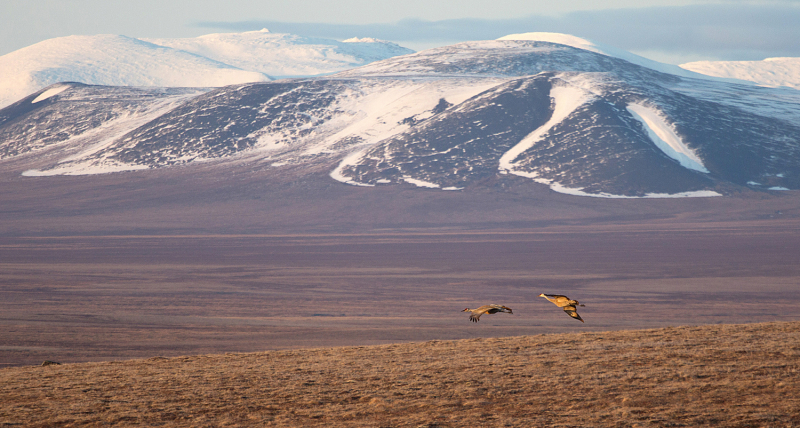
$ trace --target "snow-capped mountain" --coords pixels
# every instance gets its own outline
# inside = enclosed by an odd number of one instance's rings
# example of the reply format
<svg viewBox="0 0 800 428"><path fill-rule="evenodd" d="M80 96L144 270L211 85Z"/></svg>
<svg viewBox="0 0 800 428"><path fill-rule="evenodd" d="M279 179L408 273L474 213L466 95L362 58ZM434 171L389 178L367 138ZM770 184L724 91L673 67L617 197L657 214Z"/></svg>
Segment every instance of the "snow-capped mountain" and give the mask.
<svg viewBox="0 0 800 428"><path fill-rule="evenodd" d="M211 34L195 38L175 39L142 39L158 45L170 47L202 56L245 70L256 71L276 78L318 75L332 73L364 65L371 62L415 52L397 44L372 38L352 38L340 42L335 40L303 37L297 35L281 33L272 33L264 29L252 32Z"/></svg>
<svg viewBox="0 0 800 428"><path fill-rule="evenodd" d="M628 61L625 55L609 56L609 52L544 41L529 35L526 40L499 40L463 43L383 60L330 76L234 85L196 94L185 91L150 92L72 84L55 86L32 95L0 111L0 158L24 163L28 169L23 175L69 175L190 165L200 162L232 168L281 168L291 175L326 170L332 179L358 186L408 185L446 190L482 187L502 188L504 182L544 184L556 191L587 196L622 197L715 196L740 189L771 190L800 189L800 91L767 88L693 76L690 72L671 74Z"/></svg>
<svg viewBox="0 0 800 428"><path fill-rule="evenodd" d="M679 65L684 69L711 76L726 78L732 78L754 82L760 85L775 87L785 86L800 90L800 58L768 58L761 61L699 61Z"/></svg>
<svg viewBox="0 0 800 428"><path fill-rule="evenodd" d="M306 38L289 34L274 34L264 30L255 32L216 34L186 39L138 39L118 35L72 36L47 40L0 57L0 108L52 84L62 82L76 82L88 84L116 86L191 87L216 87L249 82L260 82L272 80L272 76L309 76L336 72L393 56L414 52L395 44L373 39L353 39L342 42L334 40Z"/></svg>
<svg viewBox="0 0 800 428"><path fill-rule="evenodd" d="M124 36L114 35L99 35L95 36L72 36L50 39L10 53L0 57L0 106L5 106L42 88L60 82L79 82L91 84L119 86L194 87L216 87L245 82L268 81L269 77L260 72L244 70L190 53Z"/></svg>

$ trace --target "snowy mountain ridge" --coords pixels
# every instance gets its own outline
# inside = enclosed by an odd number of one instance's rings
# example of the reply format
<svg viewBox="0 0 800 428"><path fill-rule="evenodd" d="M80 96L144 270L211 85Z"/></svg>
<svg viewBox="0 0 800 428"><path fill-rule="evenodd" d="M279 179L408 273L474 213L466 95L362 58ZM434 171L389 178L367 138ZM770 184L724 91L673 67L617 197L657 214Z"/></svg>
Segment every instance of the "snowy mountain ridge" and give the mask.
<svg viewBox="0 0 800 428"><path fill-rule="evenodd" d="M72 84L49 87L0 110L0 161L23 165L26 176L73 175L194 165L243 169L276 169L301 177L313 171L327 171L332 179L355 186L406 186L455 191L482 188L502 189L510 183L548 186L555 192L608 198L716 196L746 188L758 191L800 189L800 91L768 88L719 80L670 74L596 51L542 40L493 40L463 43L387 59L329 76L243 84L202 91L101 87Z"/></svg>
<svg viewBox="0 0 800 428"><path fill-rule="evenodd" d="M414 52L393 43L372 39L344 42L332 40L306 38L289 34L275 34L263 30L256 32L217 34L185 39L139 39L118 35L72 36L50 39L10 53L0 57L0 108L54 83L67 82L115 86L194 87L217 87L241 83L270 81L275 76L307 76L333 73L392 56Z"/></svg>
<svg viewBox="0 0 800 428"><path fill-rule="evenodd" d="M275 78L312 76L337 72L394 56L415 52L394 43L372 38L352 38L340 42L330 39L314 38L282 33L272 33L265 29L258 31L238 33L222 33L205 35L195 38L173 39L142 39L152 43L196 54L245 70L256 71Z"/></svg>

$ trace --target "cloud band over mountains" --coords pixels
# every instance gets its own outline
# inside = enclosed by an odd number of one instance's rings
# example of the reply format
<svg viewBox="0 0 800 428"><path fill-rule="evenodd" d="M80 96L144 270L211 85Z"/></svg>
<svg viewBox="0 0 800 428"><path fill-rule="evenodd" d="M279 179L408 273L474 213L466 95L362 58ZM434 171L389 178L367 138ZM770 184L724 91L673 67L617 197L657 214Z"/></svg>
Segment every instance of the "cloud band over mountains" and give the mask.
<svg viewBox="0 0 800 428"><path fill-rule="evenodd" d="M339 39L369 36L414 45L443 45L459 41L495 39L508 34L537 31L567 33L637 52L659 52L677 57L702 57L706 59L743 60L760 60L767 57L800 56L800 2L783 2L761 5L728 2L674 7L652 7L573 12L559 16L536 15L510 19L458 19L431 21L416 19L405 19L392 23L362 24L335 24L260 20L225 22L206 21L198 23L199 27L232 31L246 31L267 28L273 31Z"/></svg>

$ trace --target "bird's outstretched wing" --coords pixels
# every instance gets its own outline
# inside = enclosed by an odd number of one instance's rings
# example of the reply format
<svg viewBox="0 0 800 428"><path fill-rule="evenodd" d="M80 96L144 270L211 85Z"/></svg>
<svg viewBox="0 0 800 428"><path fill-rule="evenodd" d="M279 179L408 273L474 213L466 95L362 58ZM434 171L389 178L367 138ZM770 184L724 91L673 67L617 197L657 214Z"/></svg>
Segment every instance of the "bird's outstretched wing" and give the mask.
<svg viewBox="0 0 800 428"><path fill-rule="evenodd" d="M568 305L563 307L563 310L570 316L582 322L584 322L584 321L577 312L577 310L576 306L572 305Z"/></svg>
<svg viewBox="0 0 800 428"><path fill-rule="evenodd" d="M502 312L514 314L512 309L502 305L494 304L490 304L492 305L486 305L479 308L477 309L481 309L488 313L493 314L498 312Z"/></svg>
<svg viewBox="0 0 800 428"><path fill-rule="evenodd" d="M486 313L493 314L498 312L502 312L509 313L513 314L513 310L505 306L496 304L490 304L481 306L475 309L470 309L471 314L469 318L473 322L478 322L481 316ZM466 312L469 309L465 309Z"/></svg>

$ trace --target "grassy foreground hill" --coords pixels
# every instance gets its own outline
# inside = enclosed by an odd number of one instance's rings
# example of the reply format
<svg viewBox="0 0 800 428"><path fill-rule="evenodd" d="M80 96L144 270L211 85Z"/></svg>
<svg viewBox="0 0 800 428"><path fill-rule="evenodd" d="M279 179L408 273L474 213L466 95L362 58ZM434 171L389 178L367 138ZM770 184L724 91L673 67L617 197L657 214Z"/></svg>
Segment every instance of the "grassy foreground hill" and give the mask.
<svg viewBox="0 0 800 428"><path fill-rule="evenodd" d="M560 334L370 346L194 356L0 369L0 426L50 427L59 426L295 426L454 427L482 425L503 426L722 426L783 427L800 425L800 322L690 326L657 329Z"/></svg>

